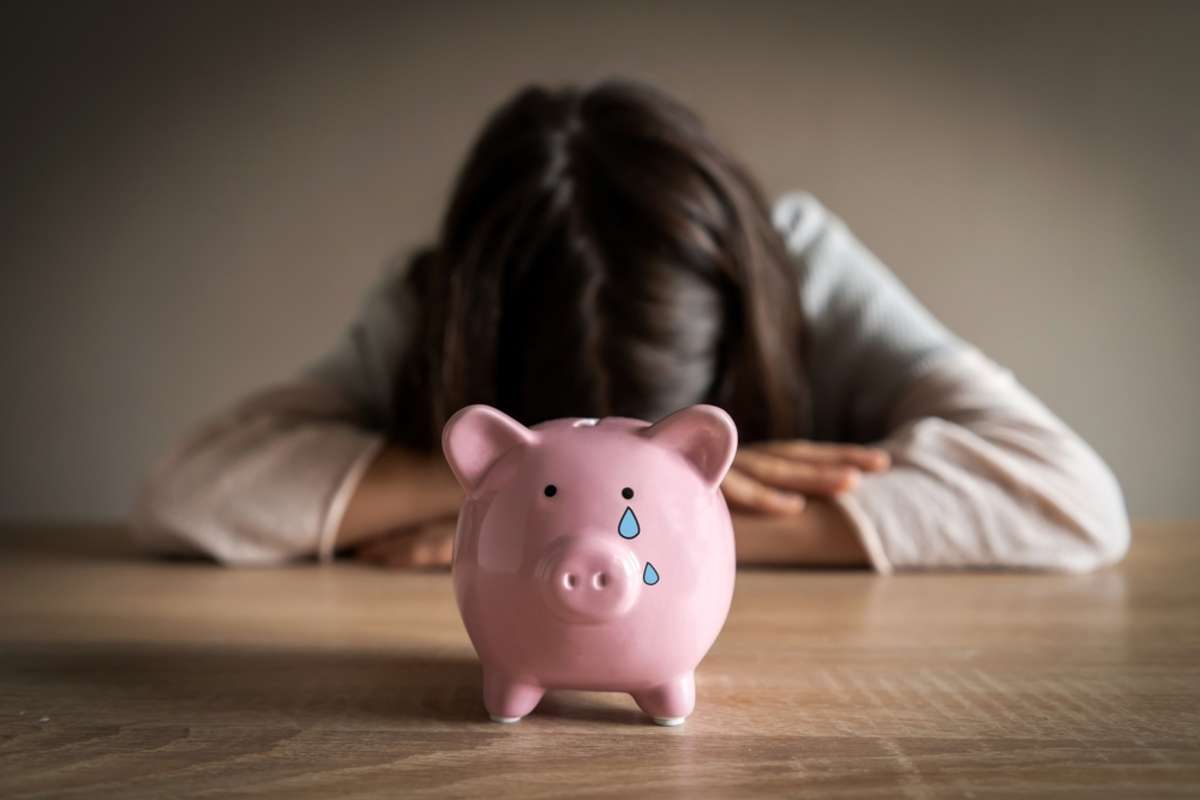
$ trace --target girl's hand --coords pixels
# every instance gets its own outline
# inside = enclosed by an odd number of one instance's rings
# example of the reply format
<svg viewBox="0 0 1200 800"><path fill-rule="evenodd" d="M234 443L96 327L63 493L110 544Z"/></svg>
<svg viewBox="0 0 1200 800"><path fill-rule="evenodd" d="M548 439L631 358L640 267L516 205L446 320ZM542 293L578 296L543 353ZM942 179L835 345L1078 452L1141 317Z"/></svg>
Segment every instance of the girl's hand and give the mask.
<svg viewBox="0 0 1200 800"><path fill-rule="evenodd" d="M890 458L887 452L879 448L856 445L819 443L801 440L763 442L739 448L733 464L722 485L725 496L733 510L773 514L796 514L805 507L806 497L813 496L821 497L837 495L854 487L863 472L883 472L890 466Z"/></svg>
<svg viewBox="0 0 1200 800"><path fill-rule="evenodd" d="M456 525L456 518L446 518L432 521L422 525L402 530L371 541L360 546L355 551L355 558L379 566L394 568L447 568L451 562Z"/></svg>

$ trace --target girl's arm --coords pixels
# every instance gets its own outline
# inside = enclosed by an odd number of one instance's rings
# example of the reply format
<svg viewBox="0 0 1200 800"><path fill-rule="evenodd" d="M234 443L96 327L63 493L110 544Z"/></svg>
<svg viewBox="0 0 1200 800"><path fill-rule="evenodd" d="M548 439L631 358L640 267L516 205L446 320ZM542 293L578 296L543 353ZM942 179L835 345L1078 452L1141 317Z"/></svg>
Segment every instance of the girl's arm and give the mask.
<svg viewBox="0 0 1200 800"><path fill-rule="evenodd" d="M864 475L857 489L832 499L852 521L875 567L882 571L910 567L978 567L1001 566L1084 571L1119 561L1129 547L1129 524L1118 482L1096 453L1006 371L973 347L934 362L914 378L888 417L889 436L880 444L891 453L892 467L887 473Z"/></svg>
<svg viewBox="0 0 1200 800"><path fill-rule="evenodd" d="M337 528L352 490L382 446L382 437L358 424L343 395L327 385L308 381L299 382L261 392L197 427L157 466L143 487L133 519L136 537L151 550L169 554L206 555L229 564L267 564L317 554L328 558L334 551Z"/></svg>
<svg viewBox="0 0 1200 800"><path fill-rule="evenodd" d="M428 456L385 444L383 432L391 417L396 367L409 345L413 301L400 271L379 284L367 299L362 312L335 349L291 383L254 395L192 431L157 468L145 484L135 512L134 529L141 542L160 552L207 555L225 563L248 564L276 563L302 556L330 557L335 550L455 512L460 493L440 455Z"/></svg>
<svg viewBox="0 0 1200 800"><path fill-rule="evenodd" d="M922 567L1031 567L1078 571L1118 561L1128 547L1129 525L1120 489L1110 470L1091 448L1004 369L944 328L854 236L843 223L808 194L784 197L776 208L776 220L801 271L816 439L876 444L889 452L891 468L884 472L863 474L857 486L830 499L853 528L872 564L881 571Z"/></svg>
<svg viewBox="0 0 1200 800"><path fill-rule="evenodd" d="M135 513L134 532L147 548L166 554L205 555L227 564L271 564L314 555L326 561L337 551L396 530L414 527L456 513L462 493L440 454L430 456L385 444L382 436L362 424L341 394L325 384L300 381L255 395L195 430L159 465L145 485Z"/></svg>

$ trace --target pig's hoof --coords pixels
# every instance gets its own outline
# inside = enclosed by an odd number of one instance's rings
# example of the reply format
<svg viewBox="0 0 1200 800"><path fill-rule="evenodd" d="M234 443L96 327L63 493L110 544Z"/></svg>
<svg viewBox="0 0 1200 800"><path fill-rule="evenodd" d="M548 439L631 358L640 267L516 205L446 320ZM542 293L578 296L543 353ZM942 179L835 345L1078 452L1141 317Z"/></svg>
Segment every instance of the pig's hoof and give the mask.
<svg viewBox="0 0 1200 800"><path fill-rule="evenodd" d="M653 720L655 724L667 727L675 727L683 724L686 718L681 716L679 717L654 717Z"/></svg>
<svg viewBox="0 0 1200 800"><path fill-rule="evenodd" d="M523 718L518 716L501 716L493 714L490 714L490 720L498 723L509 724L518 722Z"/></svg>

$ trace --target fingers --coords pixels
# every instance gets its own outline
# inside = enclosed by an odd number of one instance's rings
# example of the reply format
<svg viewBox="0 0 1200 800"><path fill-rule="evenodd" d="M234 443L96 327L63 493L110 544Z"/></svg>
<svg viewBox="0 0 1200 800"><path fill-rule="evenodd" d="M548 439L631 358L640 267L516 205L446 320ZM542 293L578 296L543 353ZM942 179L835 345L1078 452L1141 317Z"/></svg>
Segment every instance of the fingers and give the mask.
<svg viewBox="0 0 1200 800"><path fill-rule="evenodd" d="M749 445L745 450L763 452L796 460L800 460L816 464L836 464L856 467L862 471L875 472L886 470L890 465L890 453L880 448L857 445L820 443L803 440L790 440L788 441L769 441Z"/></svg>
<svg viewBox="0 0 1200 800"><path fill-rule="evenodd" d="M358 559L380 566L392 568L436 568L449 566L452 558L455 522L436 522L414 529L410 529L373 541L358 548L355 553Z"/></svg>
<svg viewBox="0 0 1200 800"><path fill-rule="evenodd" d="M842 464L818 463L788 458L749 448L738 452L733 464L742 472L754 479L773 488L806 494L832 495L851 489L857 484L860 474L859 468Z"/></svg>
<svg viewBox="0 0 1200 800"><path fill-rule="evenodd" d="M730 469L722 483L722 489L728 503L736 509L763 513L784 514L796 514L804 508L805 502L803 495L790 491L776 489L745 474L735 467Z"/></svg>

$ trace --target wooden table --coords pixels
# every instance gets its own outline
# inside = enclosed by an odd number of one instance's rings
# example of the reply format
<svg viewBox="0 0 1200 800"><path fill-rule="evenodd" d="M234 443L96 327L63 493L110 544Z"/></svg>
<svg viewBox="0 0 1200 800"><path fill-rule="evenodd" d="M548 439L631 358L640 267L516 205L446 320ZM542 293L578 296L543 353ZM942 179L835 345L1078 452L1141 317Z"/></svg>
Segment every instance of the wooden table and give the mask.
<svg viewBox="0 0 1200 800"><path fill-rule="evenodd" d="M489 723L481 708L479 670L456 613L447 574L392 573L355 565L246 571L139 559L116 529L25 529L0 531L0 797L333 796L556 797L602 795L631 800L680 796L963 797L1099 797L1198 796L1200 787L1200 524L1139 525L1132 554L1119 568L1085 576L997 573L876 576L860 572L758 571L740 573L733 611L718 643L699 671L698 712L678 730L649 725L627 696L557 692L519 725Z"/></svg>

